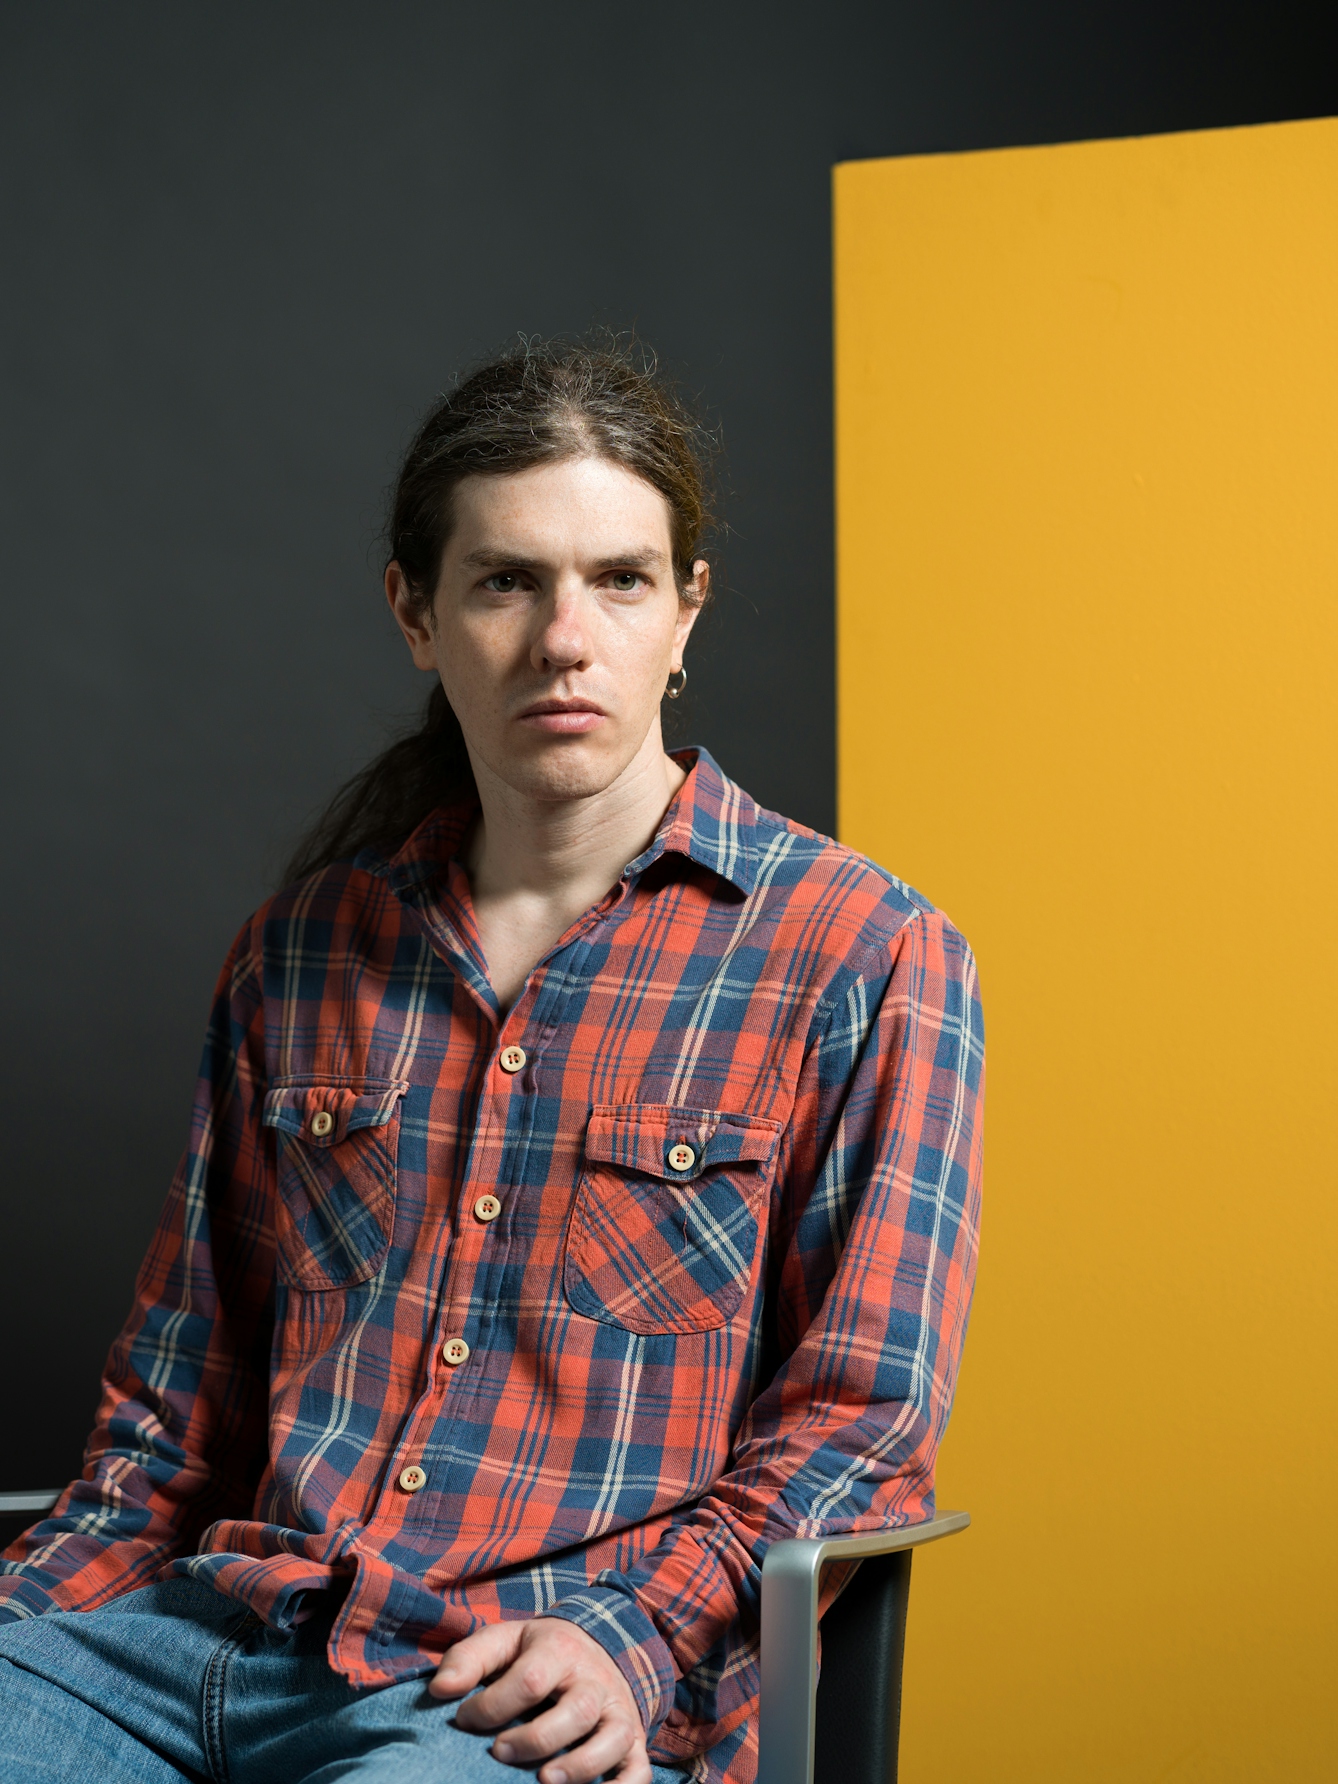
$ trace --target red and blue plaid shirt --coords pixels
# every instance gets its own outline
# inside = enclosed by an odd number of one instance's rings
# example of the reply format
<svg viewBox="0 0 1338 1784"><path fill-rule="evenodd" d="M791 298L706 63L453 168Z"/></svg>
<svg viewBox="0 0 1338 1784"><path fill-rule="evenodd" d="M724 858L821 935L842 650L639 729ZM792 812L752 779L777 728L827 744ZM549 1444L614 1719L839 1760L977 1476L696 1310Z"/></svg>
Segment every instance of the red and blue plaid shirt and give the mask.
<svg viewBox="0 0 1338 1784"><path fill-rule="evenodd" d="M459 852L473 810L438 811L391 860L365 854L277 895L245 926L224 969L205 1049L189 1146L140 1275L133 1312L112 1350L83 1475L3 1563L0 1617L95 1606L175 1570L209 1582L282 1630L312 1610L323 1588L345 1592L328 1642L331 1666L360 1686L429 1673L450 1644L484 1622L546 1614L572 1619L616 1657L640 1705L656 1760L734 1784L755 1772L760 1568L769 1543L788 1536L865 1531L926 1517L965 1330L977 1243L982 1036L974 960L959 933L919 895L857 854L760 808L700 751L652 844L537 966L508 1014L491 991Z"/></svg>

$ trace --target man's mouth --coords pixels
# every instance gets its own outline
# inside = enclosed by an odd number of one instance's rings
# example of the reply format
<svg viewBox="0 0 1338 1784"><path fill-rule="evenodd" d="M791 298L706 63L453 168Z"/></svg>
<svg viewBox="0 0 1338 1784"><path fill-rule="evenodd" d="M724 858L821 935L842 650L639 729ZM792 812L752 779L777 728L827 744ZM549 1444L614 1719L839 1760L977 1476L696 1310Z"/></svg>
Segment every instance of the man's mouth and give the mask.
<svg viewBox="0 0 1338 1784"><path fill-rule="evenodd" d="M518 715L519 721L530 727L555 735L579 735L593 730L607 718L605 711L595 702L579 698L566 699L554 697L536 701L527 707Z"/></svg>

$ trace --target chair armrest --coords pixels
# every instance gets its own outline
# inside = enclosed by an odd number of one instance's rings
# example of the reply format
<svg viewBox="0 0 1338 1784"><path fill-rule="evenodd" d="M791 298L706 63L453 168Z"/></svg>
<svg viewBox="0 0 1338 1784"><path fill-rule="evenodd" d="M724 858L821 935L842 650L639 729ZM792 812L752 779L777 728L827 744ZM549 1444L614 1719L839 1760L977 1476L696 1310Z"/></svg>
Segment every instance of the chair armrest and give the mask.
<svg viewBox="0 0 1338 1784"><path fill-rule="evenodd" d="M0 1493L0 1516L44 1512L50 1510L61 1496L59 1490L38 1490L26 1492Z"/></svg>
<svg viewBox="0 0 1338 1784"><path fill-rule="evenodd" d="M816 1715L818 1602L821 1567L826 1562L856 1560L910 1548L954 1534L970 1525L969 1513L944 1510L928 1521L850 1537L784 1539L771 1545L763 1563L761 1599L761 1691L759 1721L759 1784L813 1784Z"/></svg>

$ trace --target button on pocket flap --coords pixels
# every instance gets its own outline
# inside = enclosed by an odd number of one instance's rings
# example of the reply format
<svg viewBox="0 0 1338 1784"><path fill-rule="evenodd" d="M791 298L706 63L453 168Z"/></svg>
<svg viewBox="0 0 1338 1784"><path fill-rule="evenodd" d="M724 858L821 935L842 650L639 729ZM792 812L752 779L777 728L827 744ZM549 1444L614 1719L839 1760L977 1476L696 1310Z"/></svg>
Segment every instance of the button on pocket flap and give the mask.
<svg viewBox="0 0 1338 1784"><path fill-rule="evenodd" d="M277 1198L275 1205L278 1276L288 1287L306 1291L352 1288L375 1275L387 1258L394 1223L399 1127L395 1112L409 1085L401 1081L360 1078L341 1081L281 1083L272 1087L266 1097L261 1121L275 1132Z"/></svg>
<svg viewBox="0 0 1338 1784"><path fill-rule="evenodd" d="M563 1284L570 1306L587 1317L643 1334L691 1334L717 1329L737 1315L751 1286L759 1280L762 1212L782 1125L773 1119L667 1105L632 1104L594 1108L587 1129L584 1169L568 1232Z"/></svg>
<svg viewBox="0 0 1338 1784"><path fill-rule="evenodd" d="M363 1079L347 1084L326 1083L276 1086L266 1094L262 1118L263 1124L315 1146L338 1146L352 1131L388 1125L394 1113L395 1105L408 1088L407 1082Z"/></svg>
<svg viewBox="0 0 1338 1784"><path fill-rule="evenodd" d="M771 1162L781 1131L781 1122L768 1118L665 1105L634 1104L595 1107L591 1114L585 1142L585 1159L672 1180L685 1181L716 1165L747 1162L765 1166Z"/></svg>

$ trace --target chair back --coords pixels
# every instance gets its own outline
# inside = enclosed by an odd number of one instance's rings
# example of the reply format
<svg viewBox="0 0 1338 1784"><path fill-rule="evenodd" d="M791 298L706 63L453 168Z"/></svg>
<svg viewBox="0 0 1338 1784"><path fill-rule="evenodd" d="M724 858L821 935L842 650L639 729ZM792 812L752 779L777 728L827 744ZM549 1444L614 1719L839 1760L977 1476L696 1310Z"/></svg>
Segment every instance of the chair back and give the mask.
<svg viewBox="0 0 1338 1784"><path fill-rule="evenodd" d="M821 1621L821 1671L817 1693L814 1784L897 1784L902 1665L913 1550L905 1549L862 1560L854 1576Z"/></svg>

